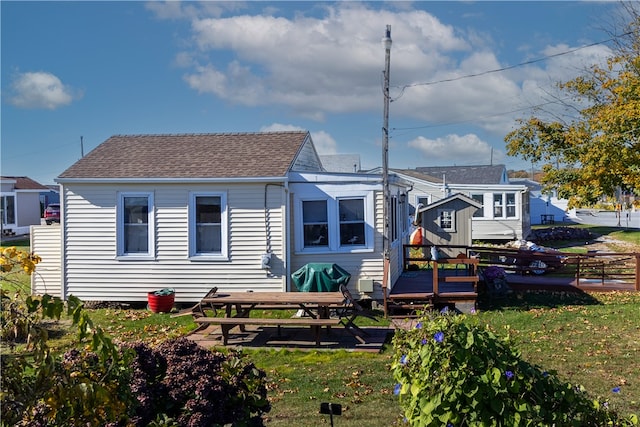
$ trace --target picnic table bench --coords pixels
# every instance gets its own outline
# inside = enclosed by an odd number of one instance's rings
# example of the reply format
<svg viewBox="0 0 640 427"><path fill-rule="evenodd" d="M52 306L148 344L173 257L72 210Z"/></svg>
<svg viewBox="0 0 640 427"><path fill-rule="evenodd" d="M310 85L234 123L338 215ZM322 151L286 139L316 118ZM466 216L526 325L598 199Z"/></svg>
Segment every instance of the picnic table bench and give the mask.
<svg viewBox="0 0 640 427"><path fill-rule="evenodd" d="M242 331L246 325L276 325L280 336L281 326L311 326L317 347L321 344L321 327L326 327L328 332L332 326L341 325L364 345L367 333L355 324L355 318L364 317L377 321L376 315L360 306L354 299L347 286L341 283L339 292L219 292L217 288L211 289L201 301L191 308L176 315L192 315L195 322L202 326L211 325L220 325L223 344L227 345L229 338L229 332L235 327L239 327ZM250 316L251 310L263 310L267 308L273 310L297 309L302 312L302 316L286 318L267 318ZM217 316L217 309L224 309L224 317ZM214 315L210 316L207 310L214 310ZM335 316L331 316L333 310Z"/></svg>
<svg viewBox="0 0 640 427"><path fill-rule="evenodd" d="M195 306L190 310L195 322L201 325L219 325L221 329L223 344L228 345L229 333L235 326L243 330L245 325L272 325L277 326L279 335L281 326L311 326L317 346L321 344L321 329L326 326L329 331L331 326L336 326L342 322L341 318L330 318L330 309L344 307L345 298L342 292L217 292L217 288L214 288ZM266 310L264 309L278 310L297 309L303 311L303 316L287 318L272 318L250 317L251 310ZM217 309L224 309L225 317L216 316ZM206 311L210 309L214 311L214 316L209 316Z"/></svg>
<svg viewBox="0 0 640 427"><path fill-rule="evenodd" d="M278 329L278 336L281 336L281 326L310 326L314 334L316 345L320 347L321 341L321 329L324 325L326 327L337 326L342 321L338 318L312 318L308 317L288 318L262 318L240 317L200 317L193 320L197 323L204 324L213 324L220 325L223 345L227 345L229 337L229 333L235 326L254 325L275 325Z"/></svg>

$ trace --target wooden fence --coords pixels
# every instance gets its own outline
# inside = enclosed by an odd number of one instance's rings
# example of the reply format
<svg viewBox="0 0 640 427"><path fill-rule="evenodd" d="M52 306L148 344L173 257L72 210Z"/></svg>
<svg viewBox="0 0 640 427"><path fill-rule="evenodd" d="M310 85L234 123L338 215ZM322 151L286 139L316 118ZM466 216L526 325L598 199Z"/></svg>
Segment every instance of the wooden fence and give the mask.
<svg viewBox="0 0 640 427"><path fill-rule="evenodd" d="M597 284L623 288L628 287L633 290L640 291L640 253L592 252L580 254L557 251L547 252L531 250L524 250L489 247L445 246L438 246L440 256L450 257L456 252L460 258L479 258L479 269L491 266L498 266L509 272L525 276L539 276L541 281L547 278L551 283L552 279L571 279L575 286L582 286L588 284ZM403 255L404 269L409 270L412 264L428 263L431 259L431 245L404 245Z"/></svg>

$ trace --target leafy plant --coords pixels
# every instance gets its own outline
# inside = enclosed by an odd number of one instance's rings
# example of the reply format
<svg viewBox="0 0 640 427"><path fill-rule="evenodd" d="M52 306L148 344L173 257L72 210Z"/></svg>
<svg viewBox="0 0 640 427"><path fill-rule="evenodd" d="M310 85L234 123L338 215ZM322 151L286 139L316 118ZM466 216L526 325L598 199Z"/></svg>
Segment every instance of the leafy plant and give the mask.
<svg viewBox="0 0 640 427"><path fill-rule="evenodd" d="M488 329L479 327L474 320L463 315L445 314L426 314L413 330L398 331L393 339L394 355L391 367L396 384L394 394L398 395L409 426L490 426L494 425L569 426L638 425L637 415L622 420L615 412L607 410L608 405L591 399L582 387L559 381L554 372L547 372L522 360L518 351L513 349L508 340L499 338Z"/></svg>
<svg viewBox="0 0 640 427"><path fill-rule="evenodd" d="M133 376L131 382L131 391L138 403L132 421L135 426L146 426L152 423L159 423L157 416L161 414L162 424L195 427L231 425L236 426L263 426L262 415L271 409L267 399L266 374L251 363L245 362L239 353L227 355L217 352L210 351L185 338L166 341L154 349L145 344L137 343L128 345L136 354L132 362Z"/></svg>
<svg viewBox="0 0 640 427"><path fill-rule="evenodd" d="M0 425L29 426L171 426L263 426L261 415L270 410L264 372L243 360L239 354L225 355L209 351L184 338L164 342L154 350L141 342L119 347L91 320L79 299L71 295L66 302L51 295L22 297L18 291L12 298L3 292L2 305L3 336L26 341L24 346L11 346L1 354L0 401L3 411ZM78 331L78 343L85 348L73 349L57 356L48 345L49 337L43 322L47 318L59 321L66 308L66 314ZM12 271L19 266L28 274L32 273L39 258L20 250L2 251L4 272Z"/></svg>

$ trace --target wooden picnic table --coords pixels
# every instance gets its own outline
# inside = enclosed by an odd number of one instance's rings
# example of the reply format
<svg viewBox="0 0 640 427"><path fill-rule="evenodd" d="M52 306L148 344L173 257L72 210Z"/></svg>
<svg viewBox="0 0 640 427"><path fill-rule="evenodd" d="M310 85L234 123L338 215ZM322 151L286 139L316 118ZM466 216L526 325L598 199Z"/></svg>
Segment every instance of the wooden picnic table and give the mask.
<svg viewBox="0 0 640 427"><path fill-rule="evenodd" d="M204 297L199 304L199 310L193 310L194 319L197 323L206 324L217 324L221 326L223 345L227 345L229 331L237 326L243 329L245 325L276 325L279 332L281 326L289 325L304 326L311 326L315 334L316 344L320 346L320 330L323 325L329 328L340 323L340 319L330 319L330 309L343 306L345 297L342 292L215 292ZM251 318L249 313L253 310L262 310L264 309L278 310L297 309L303 310L308 317L286 318ZM205 310L207 307L224 309L225 317L206 316Z"/></svg>

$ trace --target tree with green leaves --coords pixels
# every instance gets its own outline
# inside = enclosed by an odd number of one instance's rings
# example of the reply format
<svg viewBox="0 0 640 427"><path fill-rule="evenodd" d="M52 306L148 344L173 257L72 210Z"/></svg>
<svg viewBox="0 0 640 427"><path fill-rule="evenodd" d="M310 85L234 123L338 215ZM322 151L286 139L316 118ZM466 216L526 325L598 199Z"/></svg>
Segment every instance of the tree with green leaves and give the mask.
<svg viewBox="0 0 640 427"><path fill-rule="evenodd" d="M512 156L519 156L534 163L541 163L544 174L542 184L546 190L557 189L558 196L569 200L569 207L589 206L607 196L615 196L619 190L638 194L640 190L640 14L633 4L627 4L625 8L631 18L622 35L613 38L616 42L614 53L604 66L594 65L585 73L567 82L558 83L558 88L569 96L573 103L569 108L578 113L567 118L557 116L548 121L535 116L518 120L519 127L506 136L507 153Z"/></svg>

